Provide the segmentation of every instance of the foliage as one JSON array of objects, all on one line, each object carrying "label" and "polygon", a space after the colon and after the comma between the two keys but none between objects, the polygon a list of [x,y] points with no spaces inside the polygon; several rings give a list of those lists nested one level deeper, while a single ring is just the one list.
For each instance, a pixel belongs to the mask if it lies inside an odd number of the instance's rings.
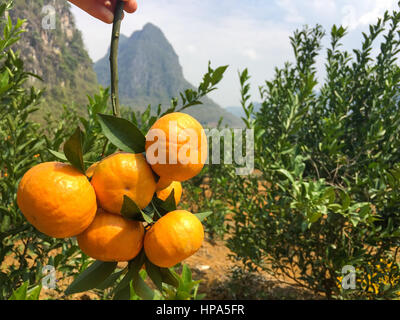
[{"label": "foliage", "polygon": [[[88,284],[86,276],[82,282],[82,275],[90,274],[94,266],[104,263],[94,262],[81,252],[74,238],[61,240],[50,238],[37,231],[26,221],[16,205],[16,193],[19,181],[27,170],[39,162],[50,161],[68,161],[83,172],[88,166],[117,151],[117,146],[126,151],[121,143],[124,132],[130,134],[132,140],[137,142],[145,139],[143,135],[157,119],[166,113],[185,110],[191,106],[201,104],[200,99],[213,90],[222,77],[227,67],[221,67],[214,70],[209,66],[208,72],[197,90],[189,89],[182,93],[179,100],[173,98],[169,109],[158,108],[157,117],[150,115],[151,105],[143,114],[125,111],[126,116],[133,122],[127,120],[119,127],[121,119],[109,115],[108,107],[109,95],[108,89],[102,90],[92,97],[88,96],[87,113],[88,117],[81,117],[75,107],[64,106],[60,119],[49,112],[44,119],[47,126],[42,126],[30,119],[38,107],[43,92],[26,86],[26,80],[34,75],[25,71],[23,60],[9,46],[18,42],[23,21],[19,21],[14,26],[9,18],[1,22],[4,29],[4,36],[1,40],[0,97],[0,148],[5,151],[0,156],[0,167],[1,231],[0,236],[1,244],[0,259],[1,265],[0,282],[1,286],[0,298],[21,299],[33,299],[28,288],[34,288],[34,299],[40,293],[41,283],[44,277],[43,266],[50,265],[56,268],[58,281],[73,275],[80,284],[85,283],[83,288],[87,290],[92,289],[93,281]],[[113,274],[108,287],[112,291],[107,292],[104,284],[100,295],[104,298],[111,294],[114,299],[126,297],[127,287],[131,299],[155,297],[169,299],[178,299],[201,298],[197,293],[199,282],[192,280],[190,269],[184,265],[181,276],[173,270],[159,268],[146,261],[146,271],[139,271],[136,264],[134,273],[130,267],[135,263],[131,262],[128,267]],[[129,197],[124,204],[123,213],[126,218],[135,219],[151,223],[167,212],[175,209],[175,202],[170,199],[163,201],[153,199],[152,206],[136,213],[137,207]],[[145,282],[146,276],[153,281],[158,290],[152,291]],[[0,16],[4,16],[5,10],[9,10],[12,6],[8,3],[1,6]],[[132,145],[131,152],[143,152],[137,146],[143,147],[144,143]],[[82,291],[82,287],[72,285],[67,293]],[[118,280],[118,275],[125,272],[129,274],[121,284]],[[198,214],[199,219],[205,219],[210,213],[206,212]],[[117,264],[113,264],[108,270],[108,277],[114,270]],[[103,278],[95,277],[96,282]],[[55,289],[60,293],[61,287]]]},{"label": "foliage", "polygon": [[8,300],[39,300],[40,293],[42,288],[40,285],[36,285],[29,289],[29,281],[25,281],[19,288],[13,292],[11,296]]},{"label": "foliage", "polygon": [[[399,98],[400,70],[396,62],[400,47],[399,31],[400,12],[387,13],[363,35],[362,47],[351,54],[341,48],[341,41],[346,33],[346,28],[334,26],[331,31],[331,46],[327,49],[326,78],[322,86],[318,86],[316,62],[325,33],[320,26],[296,31],[291,41],[296,61],[276,70],[275,78],[260,88],[262,107],[259,113],[252,112],[250,101],[247,69],[241,75],[243,106],[247,114],[246,125],[255,129],[256,137],[256,168],[261,172],[261,176],[238,177],[229,181],[229,195],[224,195],[234,212],[234,235],[227,244],[250,271],[261,267],[276,276],[286,276],[301,286],[330,297],[341,296],[336,280],[344,266],[349,265],[363,271],[358,276],[363,278],[369,267],[390,255],[396,264],[399,240],[400,214],[399,210],[400,112],[398,105]],[[379,295],[359,286],[350,292],[353,298],[373,298]],[[379,297],[394,298],[400,286],[392,281]],[[380,50],[374,58],[372,48],[380,40]]]},{"label": "foliage", "polygon": [[[31,88],[25,88],[24,84],[29,76],[24,70],[24,65],[18,54],[11,49],[11,45],[17,42],[22,31],[21,27],[24,21],[20,20],[14,25],[10,17],[6,19],[1,18],[0,25],[4,31],[1,36],[0,47],[0,147],[2,151],[0,157],[0,219],[1,223],[0,232],[0,262],[2,266],[8,256],[13,256],[17,264],[9,266],[7,272],[0,271],[0,281],[1,285],[0,298],[8,297],[12,289],[22,282],[29,280],[32,284],[38,279],[44,261],[47,257],[47,253],[56,246],[57,242],[38,234],[27,224],[17,208],[15,198],[19,180],[27,169],[41,160],[44,141],[38,132],[39,126],[29,121],[28,116],[33,113],[41,92]],[[4,17],[6,11],[10,10],[11,6],[8,2],[0,5],[0,17]],[[32,259],[33,255],[37,256],[30,268],[30,273],[25,272],[28,267],[28,259]]]},{"label": "foliage", "polygon": [[[157,267],[150,262],[142,249],[140,254],[129,262],[127,267],[122,270],[113,271],[118,267],[116,263],[96,261],[82,273],[80,273],[66,291],[67,295],[89,290],[98,287],[104,288],[103,282],[107,281],[108,287],[112,287],[111,296],[115,299],[131,299],[133,293],[143,299],[165,298],[186,299],[197,297],[198,282],[192,280],[190,271],[185,265],[180,279],[174,270]],[[159,117],[172,112],[184,110],[194,105],[202,104],[198,99],[212,91],[221,79],[227,67],[220,67],[214,70],[209,66],[208,72],[204,77],[197,91],[188,89],[181,96],[181,106],[176,99],[172,99],[171,106],[164,113],[159,106],[157,116],[149,117],[151,107],[149,106],[145,115],[141,115],[140,127],[134,113],[129,116],[133,121],[122,118],[101,113],[105,111],[105,107],[96,111],[100,113],[89,112],[89,115],[96,115],[97,128],[101,128],[102,134],[107,138],[111,145],[124,152],[139,153],[145,152],[145,134],[151,126]],[[125,195],[121,211],[123,218],[144,222],[146,229],[167,213],[176,210],[176,205],[173,192],[165,201],[160,200],[155,197],[147,207],[141,210],[133,200]],[[92,131],[95,126],[91,127],[86,125],[83,132],[79,127],[64,144],[63,154],[54,149],[51,153],[62,161],[67,160],[81,172],[85,172],[85,160],[87,152],[92,152],[92,148],[84,149],[88,137],[93,135]],[[145,274],[140,269],[145,264],[147,274],[158,290],[152,290],[144,281]],[[202,220],[210,216],[211,212],[195,213],[198,218]],[[102,152],[95,161],[99,161],[106,155]],[[121,281],[116,281],[121,277]]]}]

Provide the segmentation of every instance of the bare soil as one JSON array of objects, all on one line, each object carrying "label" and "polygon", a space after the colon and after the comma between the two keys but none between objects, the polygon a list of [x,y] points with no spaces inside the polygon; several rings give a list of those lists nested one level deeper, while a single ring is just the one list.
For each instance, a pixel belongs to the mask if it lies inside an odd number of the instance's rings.
[{"label": "bare soil", "polygon": [[[228,257],[231,253],[229,249],[225,246],[223,241],[219,241],[213,242],[206,240],[201,248],[196,254],[184,261],[191,268],[194,280],[201,280],[199,292],[206,295],[204,299],[223,300],[250,299],[254,300],[271,299],[320,299],[320,297],[315,296],[303,289],[300,289],[290,282],[277,280],[263,272],[247,274],[240,273],[240,263]],[[73,295],[67,297],[62,293],[73,280],[70,278],[57,281],[58,290],[46,289],[42,289],[40,299],[54,299],[95,300],[100,299],[98,295],[92,292],[87,292]],[[15,263],[11,256],[5,261],[9,265]],[[58,279],[61,279],[61,274],[57,273]],[[118,266],[123,268],[123,263]]]}]

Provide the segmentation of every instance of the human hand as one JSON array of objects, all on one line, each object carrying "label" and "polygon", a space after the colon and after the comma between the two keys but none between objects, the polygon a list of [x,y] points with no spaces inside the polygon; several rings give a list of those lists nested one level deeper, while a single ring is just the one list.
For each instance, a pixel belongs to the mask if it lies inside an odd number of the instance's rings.
[{"label": "human hand", "polygon": [[[94,17],[104,22],[109,24],[113,22],[114,17],[114,13],[115,7],[117,0],[70,0],[68,1],[85,11]],[[137,0],[122,0],[125,2],[124,9],[127,13],[132,13],[136,11],[137,7]]]}]

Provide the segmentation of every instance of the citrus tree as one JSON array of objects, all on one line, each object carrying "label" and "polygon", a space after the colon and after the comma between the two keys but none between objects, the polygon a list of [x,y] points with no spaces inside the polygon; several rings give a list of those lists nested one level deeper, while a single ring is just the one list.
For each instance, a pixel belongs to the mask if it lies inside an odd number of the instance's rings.
[{"label": "citrus tree", "polygon": [[[246,126],[254,129],[259,138],[256,143],[256,167],[262,176],[232,177],[229,181],[229,193],[226,197],[234,214],[233,236],[227,244],[248,269],[264,269],[278,277],[285,277],[298,285],[328,297],[357,298],[395,298],[399,289],[397,260],[400,231],[399,193],[400,163],[399,101],[400,69],[398,65],[400,12],[388,12],[364,33],[361,47],[350,52],[341,48],[341,42],[346,33],[346,28],[335,26],[331,29],[331,44],[326,53],[324,82],[320,83],[317,75],[316,60],[322,48],[321,42],[325,34],[320,26],[296,31],[291,39],[295,61],[277,69],[275,77],[260,88],[262,103],[261,111],[256,113],[250,99],[247,69],[240,74]],[[346,274],[341,274],[344,266],[353,267],[356,272],[357,284],[355,289],[344,290],[341,281]],[[380,49],[374,54],[374,45]]]},{"label": "citrus tree", "polygon": [[[49,154],[46,149],[46,142],[42,134],[40,125],[31,121],[30,116],[36,109],[37,104],[41,97],[41,92],[27,86],[26,81],[32,74],[25,71],[23,59],[11,47],[19,40],[24,20],[19,20],[14,23],[6,14],[12,7],[12,3],[7,1],[0,4],[0,27],[2,31],[0,37],[0,147],[2,151],[0,155],[0,263],[1,267],[0,276],[0,300],[9,297],[14,289],[24,282],[32,284],[40,282],[43,267],[48,260],[48,253],[57,248],[63,251],[69,250],[72,257],[74,248],[68,240],[63,243],[37,232],[21,215],[16,204],[16,191],[18,187],[18,183],[24,173],[32,166],[48,158]],[[65,262],[64,258],[59,257],[58,262]],[[12,258],[12,263],[6,260]],[[61,126],[65,121],[60,121]],[[53,147],[50,142],[49,147]]]},{"label": "citrus tree", "polygon": [[[192,279],[190,269],[184,264],[180,275],[173,267],[181,262],[199,249],[204,239],[204,231],[201,221],[209,216],[210,212],[193,214],[185,210],[177,210],[182,191],[181,181],[186,181],[196,176],[203,167],[207,152],[207,142],[203,128],[195,119],[180,111],[201,103],[200,99],[216,88],[227,67],[209,68],[197,90],[188,89],[180,95],[180,99],[172,99],[169,108],[158,108],[154,114],[150,106],[142,115],[122,109],[125,118],[121,117],[118,95],[118,67],[117,63],[118,45],[123,3],[119,2],[116,8],[111,44],[111,97],[108,90],[101,90],[99,95],[89,97],[88,118],[79,117],[64,107],[65,119],[60,124],[54,123],[50,115],[45,118],[49,125],[45,136],[40,135],[39,125],[27,121],[27,115],[35,110],[28,108],[40,95],[31,90],[31,100],[21,106],[17,113],[24,112],[25,118],[18,119],[18,126],[28,128],[20,134],[30,132],[36,148],[33,161],[24,163],[24,168],[8,161],[15,161],[14,155],[5,154],[4,171],[19,170],[19,175],[13,178],[13,189],[4,190],[3,197],[12,197],[10,204],[22,226],[10,234],[6,225],[4,238],[12,235],[19,238],[31,247],[33,242],[41,246],[44,238],[51,245],[41,252],[44,264],[50,251],[62,247],[62,252],[46,261],[61,270],[67,268],[70,274],[74,273],[75,279],[65,292],[66,295],[94,289],[103,298],[124,299],[179,299],[202,298],[197,293],[199,282]],[[195,131],[199,140],[193,156],[185,163],[152,164],[150,150],[153,143],[144,136],[151,130],[164,131],[168,143],[170,122],[175,123],[179,136],[186,128]],[[37,299],[41,286],[35,286],[41,278],[38,272],[34,278],[25,279],[26,275],[33,275],[28,271],[27,256],[25,250],[20,258],[24,266],[18,270],[23,274],[9,289],[14,289],[20,284],[20,289],[4,295],[16,299]],[[22,151],[31,152],[29,141],[22,146],[14,142],[13,146],[20,148],[16,153],[25,160],[30,158],[22,155]],[[4,34],[18,40],[16,31],[12,34],[12,23],[9,18]],[[15,98],[24,101],[21,82]],[[8,78],[1,83],[6,87],[4,91],[9,97],[12,92],[7,85]],[[152,289],[144,280],[147,276],[153,281]],[[111,100],[112,115],[107,110],[109,96]],[[15,65],[22,70],[22,63],[19,59]],[[78,253],[78,257],[71,266],[70,260]],[[11,8],[8,4],[1,7],[5,10]],[[4,75],[10,69],[5,64]],[[15,29],[19,29],[22,24],[20,20]],[[177,152],[185,146],[177,145]],[[122,267],[118,262],[128,262]],[[23,72],[24,79],[30,75]],[[5,216],[10,216],[8,207]],[[29,229],[28,235],[21,232]],[[5,102],[1,107],[9,108]],[[40,139],[34,133],[39,132]]]}]

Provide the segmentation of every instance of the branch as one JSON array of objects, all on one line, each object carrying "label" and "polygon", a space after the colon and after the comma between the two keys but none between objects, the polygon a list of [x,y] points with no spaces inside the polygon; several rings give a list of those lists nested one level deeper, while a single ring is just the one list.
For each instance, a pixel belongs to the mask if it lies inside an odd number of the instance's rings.
[{"label": "branch", "polygon": [[119,95],[118,88],[118,49],[120,34],[120,29],[123,15],[123,11],[124,3],[122,0],[118,0],[115,9],[113,26],[110,53],[111,82],[111,98],[113,113],[115,117],[120,117]]}]

